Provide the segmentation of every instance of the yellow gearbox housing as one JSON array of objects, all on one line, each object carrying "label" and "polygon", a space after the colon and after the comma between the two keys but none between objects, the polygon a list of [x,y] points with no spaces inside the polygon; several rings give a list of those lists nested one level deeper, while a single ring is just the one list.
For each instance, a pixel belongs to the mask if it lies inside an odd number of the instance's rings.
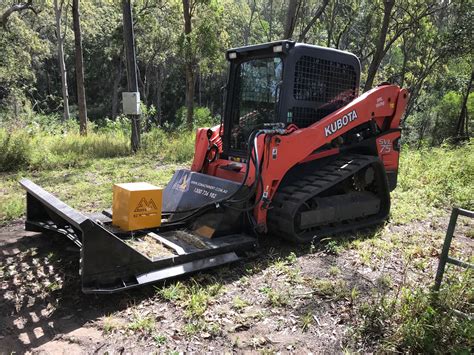
[{"label": "yellow gearbox housing", "polygon": [[112,224],[125,231],[131,231],[141,229],[159,227],[161,224],[162,198],[162,189],[145,182],[137,182],[135,183],[128,183],[114,184],[113,189]]}]

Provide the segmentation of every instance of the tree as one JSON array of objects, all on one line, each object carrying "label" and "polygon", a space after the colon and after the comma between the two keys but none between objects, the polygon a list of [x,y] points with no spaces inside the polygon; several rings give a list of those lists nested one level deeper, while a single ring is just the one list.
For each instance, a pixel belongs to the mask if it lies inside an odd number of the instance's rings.
[{"label": "tree", "polygon": [[380,31],[377,39],[375,51],[373,55],[372,60],[369,67],[367,77],[364,88],[364,91],[368,91],[372,87],[375,77],[377,71],[386,51],[385,50],[385,45],[389,27],[392,11],[393,7],[395,3],[395,0],[383,0],[384,6],[383,18]]},{"label": "tree", "polygon": [[37,12],[33,5],[33,0],[29,0],[27,1],[28,2],[15,4],[10,7],[4,11],[4,12],[0,17],[0,23],[6,30],[6,26],[9,18],[13,13],[17,12],[21,12],[27,10],[29,10],[37,14]]},{"label": "tree", "polygon": [[469,124],[468,111],[467,104],[470,93],[471,93],[474,79],[474,67],[471,73],[470,78],[468,81],[466,91],[463,97],[461,107],[460,113],[458,119],[456,128],[457,138],[460,140],[469,140]]},{"label": "tree", "polygon": [[62,27],[62,17],[64,2],[64,0],[60,0],[58,4],[58,0],[54,0],[54,8],[55,16],[58,58],[59,65],[61,78],[61,83],[63,102],[63,119],[68,120],[70,116],[69,107],[69,98],[66,67],[64,55],[64,45],[66,33],[66,29],[63,36],[61,25]]},{"label": "tree", "polygon": [[192,130],[193,124],[194,99],[195,85],[195,73],[196,59],[193,52],[191,35],[192,29],[192,21],[193,11],[197,3],[189,0],[182,0],[183,4],[184,30],[184,49],[185,59],[184,57],[185,65],[186,89],[185,99],[186,113],[186,123],[188,128]]},{"label": "tree", "polygon": [[289,39],[292,37],[294,30],[298,14],[299,2],[298,0],[289,0],[289,1],[286,20],[283,37],[285,39]]},{"label": "tree", "polygon": [[329,0],[323,0],[322,4],[320,6],[316,11],[307,25],[304,27],[299,36],[299,40],[300,42],[304,42],[308,33],[324,12],[329,2]]},{"label": "tree", "polygon": [[84,71],[83,52],[82,45],[81,26],[80,17],[79,0],[73,0],[73,4],[72,8],[73,14],[73,26],[75,42],[75,62],[76,76],[77,98],[79,111],[80,127],[80,131],[81,135],[87,135],[87,120],[88,122],[87,114],[86,99],[84,79]]}]

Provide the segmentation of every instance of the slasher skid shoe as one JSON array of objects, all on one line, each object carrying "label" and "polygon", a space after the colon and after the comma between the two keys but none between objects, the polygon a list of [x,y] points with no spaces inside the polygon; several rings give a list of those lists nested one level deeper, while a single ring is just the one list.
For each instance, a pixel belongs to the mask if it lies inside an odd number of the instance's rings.
[{"label": "slasher skid shoe", "polygon": [[147,183],[114,184],[113,210],[87,216],[67,205],[26,178],[20,182],[27,192],[27,230],[56,232],[65,235],[81,249],[80,268],[83,291],[87,293],[110,293],[236,261],[245,257],[257,247],[257,235],[267,234],[299,243],[315,241],[326,235],[364,227],[381,222],[388,216],[390,205],[390,191],[396,187],[399,155],[400,123],[408,98],[407,91],[395,85],[383,84],[358,97],[360,62],[353,54],[287,40],[227,50],[226,57],[230,64],[226,105],[221,125],[197,130],[194,159],[190,170],[178,170],[163,191]]}]

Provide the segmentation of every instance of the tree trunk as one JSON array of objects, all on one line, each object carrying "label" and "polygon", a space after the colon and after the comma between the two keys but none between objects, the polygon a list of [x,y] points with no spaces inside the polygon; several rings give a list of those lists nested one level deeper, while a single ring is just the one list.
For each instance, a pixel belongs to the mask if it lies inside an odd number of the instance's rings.
[{"label": "tree trunk", "polygon": [[297,18],[297,16],[298,0],[289,0],[286,21],[284,30],[284,34],[283,38],[286,39],[291,39],[291,38],[293,34]]},{"label": "tree trunk", "polygon": [[183,4],[184,27],[185,41],[185,65],[186,87],[185,106],[186,104],[186,124],[189,130],[193,128],[194,95],[195,89],[195,80],[193,52],[192,52],[190,35],[192,31],[191,14],[190,0],[182,0]]},{"label": "tree trunk", "polygon": [[80,125],[80,135],[87,135],[87,112],[85,91],[84,78],[84,72],[81,34],[80,17],[79,0],[73,0],[73,5],[72,9],[73,13],[73,26],[75,41],[75,63],[76,75],[77,97],[79,111]]},{"label": "tree trunk", "polygon": [[331,48],[331,44],[334,30],[336,13],[338,4],[336,0],[334,2],[333,0],[330,18],[329,17],[326,21],[327,29],[327,37],[326,46]]},{"label": "tree trunk", "polygon": [[112,95],[111,115],[112,119],[116,118],[118,114],[118,99],[120,83],[122,78],[122,61],[121,56],[118,61],[117,71],[113,82]]},{"label": "tree trunk", "polygon": [[159,65],[156,69],[156,80],[155,107],[156,105],[157,126],[161,126],[162,116],[162,106],[161,97],[163,90],[163,78],[164,76],[162,74],[163,70],[161,69],[161,65]]},{"label": "tree trunk", "polygon": [[403,40],[401,50],[402,48],[403,60],[402,67],[400,75],[400,81],[399,85],[403,88],[405,82],[406,70],[407,68],[409,51],[407,49],[407,41],[409,40],[404,37]]},{"label": "tree trunk", "polygon": [[384,54],[384,50],[386,38],[388,33],[388,29],[391,17],[391,13],[395,2],[394,0],[384,0],[384,14],[381,29],[378,38],[375,51],[372,58],[368,71],[367,79],[364,88],[364,92],[365,92],[372,88],[375,77],[380,64],[383,58]]},{"label": "tree trunk", "polygon": [[474,68],[473,68],[467,87],[467,89],[462,101],[461,111],[458,120],[456,130],[457,135],[457,139],[461,140],[466,139],[467,135],[467,103],[469,95],[472,89],[472,85],[474,80]]},{"label": "tree trunk", "polygon": [[69,97],[67,79],[67,74],[64,56],[64,43],[65,39],[62,33],[61,27],[61,23],[63,4],[63,0],[62,0],[59,7],[58,0],[54,0],[54,6],[56,25],[56,31],[58,55],[58,59],[61,77],[62,92],[63,100],[63,120],[67,120],[70,118],[69,103]]},{"label": "tree trunk", "polygon": [[269,34],[268,41],[270,42],[272,41],[273,33],[273,0],[268,0],[270,1],[269,18]]},{"label": "tree trunk", "polygon": [[253,5],[251,9],[251,12],[249,21],[248,25],[245,29],[244,33],[243,40],[244,45],[248,45],[249,39],[251,32],[252,25],[254,16],[256,9],[256,0],[253,0]]},{"label": "tree trunk", "polygon": [[321,5],[317,10],[315,14],[310,21],[305,27],[300,34],[299,39],[300,42],[304,42],[307,34],[315,23],[321,17],[325,10],[325,9],[329,2],[329,0],[323,0],[323,2]]}]

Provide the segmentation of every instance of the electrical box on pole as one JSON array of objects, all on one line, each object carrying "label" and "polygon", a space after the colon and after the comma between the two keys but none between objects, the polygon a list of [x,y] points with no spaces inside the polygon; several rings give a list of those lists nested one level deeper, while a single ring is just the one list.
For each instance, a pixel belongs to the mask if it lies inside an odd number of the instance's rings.
[{"label": "electrical box on pole", "polygon": [[122,92],[123,113],[127,115],[140,115],[140,93],[138,92]]}]

